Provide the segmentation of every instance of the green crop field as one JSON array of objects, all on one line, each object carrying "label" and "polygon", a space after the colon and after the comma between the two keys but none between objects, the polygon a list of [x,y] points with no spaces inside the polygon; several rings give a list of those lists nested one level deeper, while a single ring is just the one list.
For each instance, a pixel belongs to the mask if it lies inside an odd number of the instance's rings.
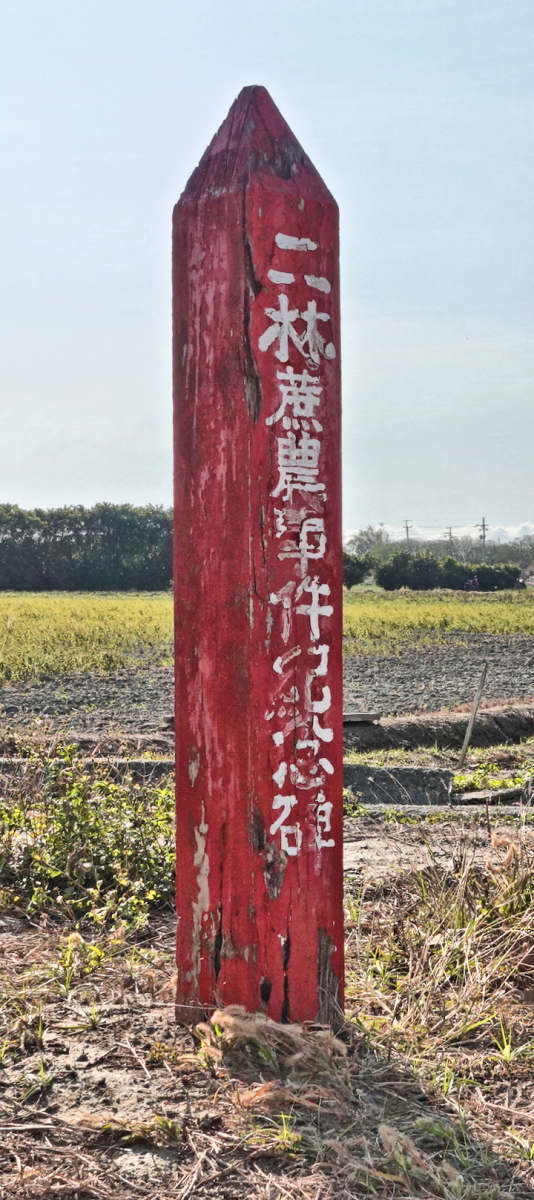
[{"label": "green crop field", "polygon": [[[152,663],[170,663],[172,650],[172,599],[170,593],[0,593],[0,683],[87,671],[113,672],[149,656]],[[465,633],[503,634],[520,633],[534,635],[534,592],[503,592],[478,595],[440,592],[396,593],[363,590],[346,593],[344,609],[345,652],[387,653],[410,641],[437,641],[448,635],[460,636]]]},{"label": "green crop field", "polygon": [[172,636],[172,600],[168,593],[98,593],[0,593],[0,682],[89,671],[110,672],[136,661],[150,651],[153,662],[170,661]]},{"label": "green crop field", "polygon": [[477,594],[438,591],[420,592],[383,592],[363,591],[346,593],[344,609],[344,630],[346,641],[346,651],[390,652],[411,641],[435,642],[451,635],[459,637],[463,634],[485,634],[498,635],[521,634],[534,635],[534,591],[483,593]]}]

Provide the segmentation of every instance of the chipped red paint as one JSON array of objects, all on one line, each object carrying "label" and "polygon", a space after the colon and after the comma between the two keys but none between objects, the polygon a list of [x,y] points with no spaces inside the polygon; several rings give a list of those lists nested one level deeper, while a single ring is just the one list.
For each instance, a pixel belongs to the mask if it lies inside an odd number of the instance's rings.
[{"label": "chipped red paint", "polygon": [[[244,88],[191,178],[175,210],[173,232],[173,303],[175,436],[175,546],[178,1012],[184,1019],[216,1004],[241,1003],[249,1010],[264,1009],[276,1020],[334,1019],[343,998],[342,843],[342,573],[340,475],[340,384],[338,222],[337,205],[263,87]],[[283,397],[295,375],[308,396],[301,415]],[[273,312],[292,311],[287,349]],[[283,466],[283,446],[302,457],[292,473]]]}]

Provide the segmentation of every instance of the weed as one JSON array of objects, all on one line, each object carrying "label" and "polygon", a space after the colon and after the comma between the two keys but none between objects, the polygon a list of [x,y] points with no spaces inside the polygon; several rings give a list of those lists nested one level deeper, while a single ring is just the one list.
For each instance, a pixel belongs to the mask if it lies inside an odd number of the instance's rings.
[{"label": "weed", "polygon": [[[0,802],[0,893],[4,907],[16,905],[30,913],[43,911],[69,919],[71,924],[84,917],[98,927],[141,928],[146,922],[149,909],[170,903],[173,895],[174,850],[173,841],[174,794],[171,786],[150,787],[127,782],[119,784],[103,776],[95,779],[76,758],[74,747],[59,747],[52,759],[36,760],[23,779],[10,781]],[[56,970],[58,984],[67,996],[77,975],[88,974],[100,965],[101,949],[75,934],[64,944]]]},{"label": "weed", "polygon": [[54,1076],[48,1073],[43,1059],[40,1059],[37,1076],[32,1080],[20,1096],[19,1103],[21,1107],[26,1104],[31,1100],[41,1095],[51,1087],[54,1081]]},{"label": "weed", "polygon": [[453,792],[505,789],[515,787],[524,787],[530,777],[531,772],[520,771],[512,775],[504,775],[498,764],[491,761],[485,761],[479,765],[475,771],[458,773],[453,776]]},{"label": "weed", "polygon": [[344,816],[352,818],[360,817],[364,817],[368,815],[368,811],[364,806],[350,788],[343,788],[343,808]]},{"label": "weed", "polygon": [[522,1057],[532,1058],[534,1054],[534,1042],[530,1041],[526,1043],[514,1046],[513,1031],[506,1028],[502,1020],[500,1022],[500,1031],[499,1035],[493,1035],[493,1041],[498,1050],[498,1054],[489,1055],[489,1061],[501,1061],[506,1064],[510,1064]]},{"label": "weed", "polygon": [[520,1157],[524,1159],[528,1162],[534,1162],[534,1140],[533,1143],[518,1131],[513,1128],[509,1130],[509,1136],[511,1137]]}]

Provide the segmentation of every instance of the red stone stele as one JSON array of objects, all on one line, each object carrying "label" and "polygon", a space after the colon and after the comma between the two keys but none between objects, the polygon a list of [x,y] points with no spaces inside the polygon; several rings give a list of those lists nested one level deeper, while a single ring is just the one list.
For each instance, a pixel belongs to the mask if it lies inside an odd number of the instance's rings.
[{"label": "red stone stele", "polygon": [[338,215],[336,203],[263,87],[244,88],[188,183],[173,213],[173,332],[175,440],[175,579],[178,1018],[191,1021],[215,1005],[238,1003],[279,1020],[336,1022],[343,1002],[342,815],[342,573],[340,471],[340,373]]}]

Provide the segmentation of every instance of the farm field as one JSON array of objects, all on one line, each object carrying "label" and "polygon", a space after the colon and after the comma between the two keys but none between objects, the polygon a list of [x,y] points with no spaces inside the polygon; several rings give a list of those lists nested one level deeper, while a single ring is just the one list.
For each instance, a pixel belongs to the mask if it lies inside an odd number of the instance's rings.
[{"label": "farm field", "polygon": [[344,632],[350,652],[352,640],[368,652],[388,653],[411,642],[438,642],[448,636],[483,635],[501,636],[513,634],[534,635],[534,591],[483,593],[444,592],[439,590],[427,592],[392,592],[357,590],[346,593],[344,607]]},{"label": "farm field", "polygon": [[172,636],[172,600],[168,593],[65,593],[0,593],[0,683],[23,679],[88,672],[113,672],[149,652],[156,661],[168,661]]},{"label": "farm field", "polygon": [[[0,772],[0,1191],[1,1200],[110,1200],[250,1196],[252,1200],[438,1200],[534,1200],[533,1008],[534,984],[533,826],[530,809],[420,813],[397,809],[374,815],[346,797],[346,1010],[338,1041],[260,1021],[243,1030],[226,1014],[192,1034],[174,1022],[173,789],[171,776],[154,786],[90,771],[74,745],[83,734],[95,753],[171,752],[173,735],[161,728],[172,709],[171,602],[169,595],[0,595],[0,726],[4,752],[27,755],[20,773]],[[354,592],[345,598],[345,686],[348,702],[402,711],[470,700],[481,661],[489,661],[488,696],[534,696],[533,607],[531,595],[468,597]],[[534,750],[529,744],[470,751],[465,784],[478,775],[482,786],[528,778]],[[405,761],[401,750],[368,755],[378,765]],[[455,754],[426,752],[419,761],[454,765]]]},{"label": "farm field", "polygon": [[[41,728],[106,731],[112,728],[147,734],[159,730],[173,709],[172,632],[172,602],[169,594],[0,594],[0,724],[21,727],[37,722]],[[444,593],[385,593],[355,590],[345,595],[344,691],[346,708],[381,712],[384,716],[462,706],[470,704],[483,661],[489,663],[484,702],[528,700],[534,696],[534,596],[529,593],[501,593],[484,596]]]},{"label": "farm field", "polygon": [[[148,655],[153,663],[168,663],[172,641],[172,599],[169,593],[0,593],[0,684],[17,680],[89,672],[109,673],[131,665]],[[454,636],[534,636],[534,592],[511,592],[476,595],[444,592],[398,593],[358,590],[345,593],[344,618],[346,653],[389,654],[411,644],[438,643]]]}]

